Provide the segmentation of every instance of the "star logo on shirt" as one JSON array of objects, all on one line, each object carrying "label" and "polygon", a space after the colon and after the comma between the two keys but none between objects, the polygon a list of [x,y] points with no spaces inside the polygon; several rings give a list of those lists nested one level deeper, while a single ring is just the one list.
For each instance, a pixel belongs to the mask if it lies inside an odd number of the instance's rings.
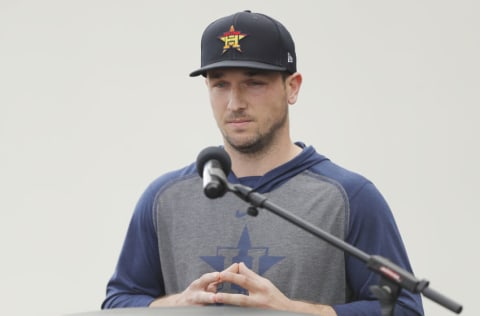
[{"label": "star logo on shirt", "polygon": [[[244,262],[248,268],[252,270],[261,276],[273,266],[285,258],[282,256],[270,256],[268,247],[254,247],[251,242],[247,226],[245,227],[236,246],[221,246],[217,247],[216,256],[201,256],[201,259],[208,263],[211,267],[217,271],[222,271],[229,266],[234,263]],[[240,293],[246,291],[239,287],[231,284],[231,288]]]}]

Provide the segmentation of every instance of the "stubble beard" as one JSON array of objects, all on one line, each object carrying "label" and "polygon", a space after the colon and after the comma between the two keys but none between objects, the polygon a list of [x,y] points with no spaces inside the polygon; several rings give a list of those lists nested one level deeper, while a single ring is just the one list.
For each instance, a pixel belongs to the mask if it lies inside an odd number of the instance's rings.
[{"label": "stubble beard", "polygon": [[275,145],[275,140],[278,135],[278,131],[285,127],[288,121],[288,109],[284,111],[284,112],[281,118],[272,124],[269,129],[263,132],[259,129],[250,139],[240,141],[236,141],[225,132],[224,133],[224,139],[229,146],[233,149],[239,152],[250,156],[254,156],[261,155],[268,152],[271,147]]}]

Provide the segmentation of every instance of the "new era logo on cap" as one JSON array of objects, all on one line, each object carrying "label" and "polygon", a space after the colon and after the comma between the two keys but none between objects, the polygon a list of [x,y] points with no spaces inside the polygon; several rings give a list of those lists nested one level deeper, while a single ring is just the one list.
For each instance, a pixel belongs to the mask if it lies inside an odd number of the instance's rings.
[{"label": "new era logo on cap", "polygon": [[289,63],[293,63],[294,61],[294,60],[291,54],[290,53],[289,51],[287,57],[287,62]]},{"label": "new era logo on cap", "polygon": [[192,72],[189,76],[205,75],[208,70],[227,67],[236,67],[260,69],[278,71],[296,72],[296,59],[294,42],[289,32],[281,23],[270,17],[263,14],[244,11],[218,19],[211,23],[204,31],[201,42],[201,68]]}]

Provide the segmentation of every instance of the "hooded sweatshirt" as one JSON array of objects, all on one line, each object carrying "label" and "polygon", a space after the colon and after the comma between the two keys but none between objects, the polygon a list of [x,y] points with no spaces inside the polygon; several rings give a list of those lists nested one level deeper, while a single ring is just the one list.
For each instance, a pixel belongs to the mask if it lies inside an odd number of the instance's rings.
[{"label": "hooded sweatshirt", "polygon": [[[184,168],[164,174],[151,183],[139,200],[132,217],[115,271],[107,286],[107,295],[101,308],[130,307],[147,307],[155,298],[180,292],[205,273],[223,270],[236,262],[243,262],[256,273],[268,279],[289,298],[314,303],[332,305],[339,316],[381,315],[380,305],[370,290],[370,286],[380,284],[379,276],[358,259],[347,254],[299,227],[264,209],[260,209],[256,218],[247,214],[249,204],[230,192],[218,199],[209,199],[203,194],[202,183],[194,162]],[[367,253],[385,257],[407,271],[412,272],[405,248],[390,208],[378,190],[368,179],[335,164],[312,147],[297,143],[304,150],[293,159],[261,176],[237,178],[232,171],[228,176],[229,183],[247,185],[274,203],[322,230],[339,238]],[[395,315],[424,315],[420,296],[402,289],[395,308]],[[221,284],[217,291],[248,294],[244,289],[232,284]]]}]

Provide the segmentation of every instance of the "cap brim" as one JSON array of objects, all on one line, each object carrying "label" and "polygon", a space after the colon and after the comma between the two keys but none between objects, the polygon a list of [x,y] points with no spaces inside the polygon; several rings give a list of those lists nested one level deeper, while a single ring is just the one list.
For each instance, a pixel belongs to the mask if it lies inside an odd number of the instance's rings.
[{"label": "cap brim", "polygon": [[263,63],[251,61],[235,60],[227,60],[219,62],[210,64],[201,68],[190,73],[190,76],[193,77],[201,75],[205,75],[207,71],[220,68],[245,68],[256,69],[276,71],[284,71],[288,70],[284,67]]}]

